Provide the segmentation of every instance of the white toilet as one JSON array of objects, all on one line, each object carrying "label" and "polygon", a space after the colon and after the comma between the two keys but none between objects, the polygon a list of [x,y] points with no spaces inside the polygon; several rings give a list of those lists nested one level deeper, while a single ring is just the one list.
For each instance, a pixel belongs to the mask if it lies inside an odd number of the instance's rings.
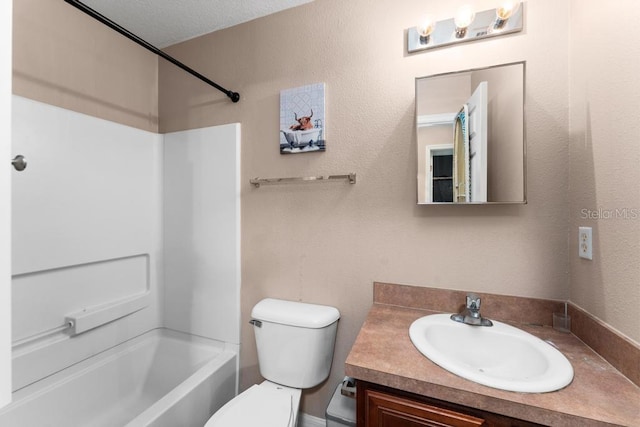
[{"label": "white toilet", "polygon": [[265,381],[258,385],[254,385],[227,403],[209,419],[204,427],[296,427],[301,389],[315,387],[328,377],[333,356],[339,311],[333,307],[273,299],[264,299],[253,308],[251,316],[255,334],[260,371]]}]

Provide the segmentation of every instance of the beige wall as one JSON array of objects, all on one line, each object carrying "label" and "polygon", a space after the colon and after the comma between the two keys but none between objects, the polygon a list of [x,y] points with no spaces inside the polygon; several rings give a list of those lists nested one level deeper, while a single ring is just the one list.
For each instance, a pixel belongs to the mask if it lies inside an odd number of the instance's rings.
[{"label": "beige wall", "polygon": [[[389,0],[317,0],[313,3],[173,46],[169,52],[227,88],[241,92],[242,100],[233,105],[221,94],[167,64],[160,62],[160,118],[162,132],[240,121],[242,125],[242,334],[241,387],[259,380],[253,334],[247,322],[252,305],[265,296],[334,305],[342,312],[331,379],[323,386],[304,395],[303,411],[322,416],[331,392],[343,375],[343,363],[372,302],[372,284],[374,280],[545,298],[567,299],[568,161],[568,1],[538,0],[528,3],[525,32],[515,35],[407,56],[404,33],[427,8],[441,18],[450,17],[463,1],[431,2],[412,0],[399,3]],[[527,60],[528,206],[416,206],[416,186],[414,77]],[[317,82],[327,83],[327,152],[284,156],[278,151],[279,92],[284,89]],[[247,183],[252,176],[277,177],[350,173],[358,173],[358,184],[289,185],[253,188]],[[495,6],[495,1],[475,1],[479,9]]]},{"label": "beige wall", "polygon": [[421,76],[416,82],[416,116],[451,113],[455,114],[458,113],[462,106],[468,99],[476,87],[472,87],[471,78],[472,73],[468,72],[448,74],[442,76]]},{"label": "beige wall", "polygon": [[[639,113],[640,87],[637,80],[640,73],[640,38],[633,26],[640,13],[640,4],[633,0],[620,0],[615,2],[616,10],[625,11],[619,14],[610,14],[611,3],[571,0],[571,32],[570,53],[571,85],[570,202],[570,237],[569,260],[571,279],[571,298],[573,302],[617,329],[636,342],[640,343],[640,317],[636,315],[640,302],[640,147],[638,140],[640,131]],[[578,258],[578,226],[593,226],[593,262]],[[597,22],[597,31],[593,31],[593,24]]]},{"label": "beige wall", "polygon": [[120,35],[77,10],[61,0],[14,0],[13,16],[13,93],[32,99],[149,131],[158,131],[158,98],[157,57]]}]

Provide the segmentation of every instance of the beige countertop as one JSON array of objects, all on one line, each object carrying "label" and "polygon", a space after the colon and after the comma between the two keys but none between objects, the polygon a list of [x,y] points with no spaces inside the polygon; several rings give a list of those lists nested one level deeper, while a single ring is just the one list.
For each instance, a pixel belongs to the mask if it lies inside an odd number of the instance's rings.
[{"label": "beige countertop", "polygon": [[574,379],[570,385],[556,392],[535,394],[510,392],[491,388],[461,378],[436,365],[418,351],[411,342],[408,332],[413,321],[434,311],[374,303],[345,363],[346,374],[357,379],[449,402],[524,420],[552,426],[603,426],[614,425],[634,427],[640,426],[640,389],[574,335],[559,332],[548,326],[514,325],[540,338],[553,342],[572,364],[574,369]]}]

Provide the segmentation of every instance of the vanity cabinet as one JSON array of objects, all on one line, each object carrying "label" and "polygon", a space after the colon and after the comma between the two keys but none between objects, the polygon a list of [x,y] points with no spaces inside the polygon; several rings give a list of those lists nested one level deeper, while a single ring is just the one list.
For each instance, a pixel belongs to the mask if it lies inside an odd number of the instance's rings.
[{"label": "vanity cabinet", "polygon": [[541,425],[515,419],[437,400],[366,382],[358,381],[357,386],[357,427],[443,427],[447,426],[456,427],[532,427]]}]

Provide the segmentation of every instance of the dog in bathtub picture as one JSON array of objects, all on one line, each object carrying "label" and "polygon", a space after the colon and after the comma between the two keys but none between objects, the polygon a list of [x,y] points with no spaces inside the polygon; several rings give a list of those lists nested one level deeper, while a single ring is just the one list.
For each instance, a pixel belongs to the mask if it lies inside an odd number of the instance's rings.
[{"label": "dog in bathtub picture", "polygon": [[325,121],[324,94],[324,82],[281,91],[280,100],[280,154],[293,154],[320,151],[325,151],[326,147],[324,136]]}]

